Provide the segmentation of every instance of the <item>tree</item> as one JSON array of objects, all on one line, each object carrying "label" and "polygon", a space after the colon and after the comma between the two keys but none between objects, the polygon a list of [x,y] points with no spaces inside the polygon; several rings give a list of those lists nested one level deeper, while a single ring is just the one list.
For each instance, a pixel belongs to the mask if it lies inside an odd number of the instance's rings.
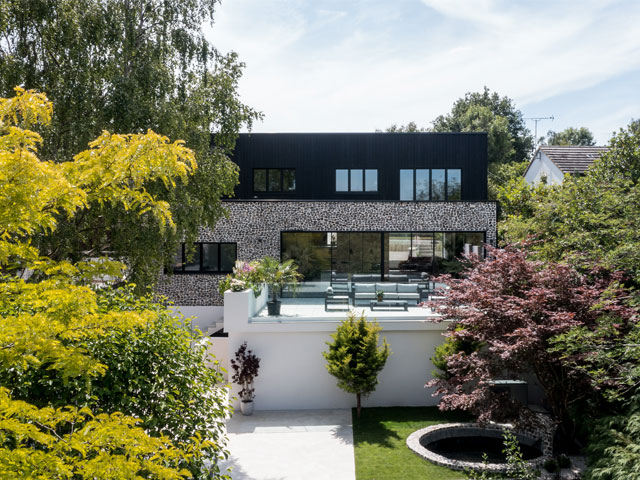
[{"label": "tree", "polygon": [[[427,132],[429,129],[422,127],[418,127],[416,123],[411,121],[405,125],[401,125],[393,124],[385,129],[384,132],[389,133],[406,133]],[[381,132],[379,129],[377,132]]]},{"label": "tree", "polygon": [[[6,478],[186,478],[207,460],[215,462],[209,468],[212,476],[220,476],[212,452],[223,453],[224,438],[220,432],[220,421],[228,413],[219,395],[210,390],[221,378],[214,372],[184,370],[189,357],[192,369],[205,368],[201,349],[191,350],[192,337],[184,330],[177,330],[167,311],[145,299],[123,296],[103,287],[112,278],[122,276],[123,264],[103,258],[79,262],[55,261],[39,255],[32,243],[40,234],[55,231],[61,219],[81,214],[93,204],[113,204],[142,221],[151,219],[167,229],[173,224],[169,206],[145,189],[149,182],[162,182],[170,189],[197,167],[190,150],[151,131],[143,135],[112,135],[105,131],[89,150],[76,156],[75,161],[58,164],[40,161],[35,154],[42,138],[30,128],[51,119],[52,106],[44,95],[17,88],[15,98],[0,100],[0,360],[0,472]],[[140,418],[117,413],[121,408]],[[162,333],[169,328],[171,341]],[[185,393],[172,391],[184,387]]]},{"label": "tree", "polygon": [[492,392],[492,382],[499,379],[519,379],[526,375],[533,375],[544,392],[552,412],[566,438],[573,438],[575,425],[570,414],[571,407],[585,400],[597,398],[597,391],[582,372],[571,368],[558,352],[551,350],[553,338],[578,326],[593,327],[599,317],[609,314],[631,318],[634,312],[621,306],[623,293],[612,287],[608,303],[601,304],[601,298],[613,279],[605,275],[595,275],[592,280],[563,264],[546,265],[540,262],[527,260],[525,251],[509,247],[503,250],[488,248],[489,259],[484,261],[474,256],[468,257],[473,265],[460,280],[445,278],[441,279],[451,287],[442,308],[442,317],[453,320],[448,333],[453,339],[481,346],[471,352],[461,351],[447,357],[447,376],[433,380],[427,386],[436,387],[436,394],[442,395],[439,407],[444,410],[464,409],[478,415],[480,421],[518,419],[528,414],[526,407],[506,395]]},{"label": "tree", "polygon": [[533,143],[533,139],[524,122],[521,112],[515,108],[512,100],[507,97],[502,97],[485,87],[483,92],[470,92],[455,102],[450,113],[446,115],[442,115],[434,119],[432,131],[437,132],[478,132],[483,131],[488,133],[488,159],[490,165],[495,164],[515,162],[522,162],[529,156]]},{"label": "tree", "polygon": [[42,157],[57,162],[69,161],[103,131],[143,133],[150,129],[172,138],[182,138],[195,154],[200,167],[180,189],[168,188],[162,181],[147,185],[147,190],[170,205],[175,230],[160,230],[157,222],[140,220],[111,204],[94,204],[84,214],[58,220],[56,231],[35,240],[43,253],[54,260],[71,259],[76,261],[87,255],[98,256],[107,251],[114,258],[125,259],[129,267],[129,278],[141,288],[154,282],[161,267],[172,262],[178,241],[194,242],[199,226],[212,226],[225,213],[219,198],[232,194],[237,181],[237,168],[228,158],[239,129],[262,116],[239,101],[237,83],[243,68],[235,53],[221,54],[203,36],[202,23],[212,22],[217,0],[188,0],[180,3],[157,0],[89,0],[35,1],[7,0],[0,11],[0,95],[9,95],[14,85],[47,92],[57,107],[47,128],[41,132],[44,140],[39,151]]},{"label": "tree", "polygon": [[547,132],[546,144],[550,145],[557,145],[564,146],[568,145],[587,146],[591,146],[595,145],[595,140],[591,131],[584,127],[577,128],[569,127],[560,132],[550,131]]},{"label": "tree", "polygon": [[347,392],[356,394],[357,402],[357,417],[360,418],[361,408],[361,397],[366,396],[374,391],[378,383],[377,376],[384,366],[388,357],[391,353],[389,346],[383,337],[383,346],[378,348],[380,327],[374,322],[368,322],[364,314],[357,318],[354,314],[350,313],[347,318],[337,328],[335,333],[331,335],[333,342],[326,342],[330,349],[322,354],[327,361],[326,368],[330,374],[338,379],[338,386]]},{"label": "tree", "polygon": [[636,286],[640,284],[640,237],[636,234],[640,229],[640,129],[640,122],[636,121],[616,134],[610,141],[609,150],[601,155],[584,174],[567,178],[562,186],[533,194],[530,204],[533,208],[529,216],[506,218],[501,228],[507,241],[516,242],[531,238],[536,240],[532,247],[533,251],[538,258],[551,261],[567,261],[585,273],[597,264],[612,270],[625,271]]}]

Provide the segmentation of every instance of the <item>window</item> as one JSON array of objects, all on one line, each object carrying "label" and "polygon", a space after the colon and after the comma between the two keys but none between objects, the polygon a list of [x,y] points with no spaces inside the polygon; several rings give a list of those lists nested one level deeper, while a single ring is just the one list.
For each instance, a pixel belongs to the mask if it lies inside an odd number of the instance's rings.
[{"label": "window", "polygon": [[184,243],[179,246],[176,255],[176,260],[174,264],[174,273],[231,273],[237,259],[237,243],[193,243],[193,249],[189,249]]},{"label": "window", "polygon": [[378,169],[336,169],[336,192],[378,192]]},{"label": "window", "polygon": [[399,199],[402,201],[442,201],[446,200],[453,201],[462,199],[462,190],[461,169],[400,169],[400,186]]},{"label": "window", "polygon": [[267,169],[253,169],[253,188],[254,192],[263,193],[281,193],[294,192],[296,188],[295,169],[280,169],[271,168]]}]

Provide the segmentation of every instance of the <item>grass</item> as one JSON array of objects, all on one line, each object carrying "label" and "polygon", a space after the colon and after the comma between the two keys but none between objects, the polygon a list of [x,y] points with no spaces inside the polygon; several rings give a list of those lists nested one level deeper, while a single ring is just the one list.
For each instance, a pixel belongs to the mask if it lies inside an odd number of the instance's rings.
[{"label": "grass", "polygon": [[463,479],[467,477],[463,473],[435,465],[419,457],[406,446],[406,438],[416,430],[435,424],[453,422],[470,421],[470,417],[457,413],[440,412],[436,407],[391,407],[387,408],[363,408],[360,419],[356,419],[356,410],[352,409],[356,475],[356,480],[426,480]]}]

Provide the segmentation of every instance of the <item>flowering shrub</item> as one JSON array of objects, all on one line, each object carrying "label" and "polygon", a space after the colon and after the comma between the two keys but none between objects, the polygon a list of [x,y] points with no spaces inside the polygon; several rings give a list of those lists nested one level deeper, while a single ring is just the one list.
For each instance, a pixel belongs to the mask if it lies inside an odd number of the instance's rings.
[{"label": "flowering shrub", "polygon": [[228,275],[219,285],[219,291],[222,296],[226,290],[230,290],[234,292],[239,292],[248,289],[252,289],[256,298],[260,295],[262,289],[263,281],[262,275],[258,269],[259,263],[258,261],[249,262],[237,260],[233,269],[233,273]]}]

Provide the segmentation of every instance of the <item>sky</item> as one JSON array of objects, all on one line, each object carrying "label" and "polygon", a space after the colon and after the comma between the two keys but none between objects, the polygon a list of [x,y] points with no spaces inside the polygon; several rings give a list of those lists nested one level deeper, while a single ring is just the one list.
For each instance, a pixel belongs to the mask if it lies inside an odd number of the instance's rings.
[{"label": "sky", "polygon": [[[427,128],[436,117],[450,111],[454,101],[472,91],[482,91],[484,86],[512,99],[525,118],[554,116],[554,120],[539,120],[537,136],[569,127],[587,127],[593,132],[598,144],[606,144],[612,133],[640,116],[640,0],[548,0],[223,0],[215,15],[215,23],[205,28],[206,37],[222,52],[235,51],[246,65],[238,90],[243,102],[264,113],[264,120],[254,125],[253,132],[366,132],[412,121]],[[527,120],[528,127],[534,133],[534,121]]]}]

